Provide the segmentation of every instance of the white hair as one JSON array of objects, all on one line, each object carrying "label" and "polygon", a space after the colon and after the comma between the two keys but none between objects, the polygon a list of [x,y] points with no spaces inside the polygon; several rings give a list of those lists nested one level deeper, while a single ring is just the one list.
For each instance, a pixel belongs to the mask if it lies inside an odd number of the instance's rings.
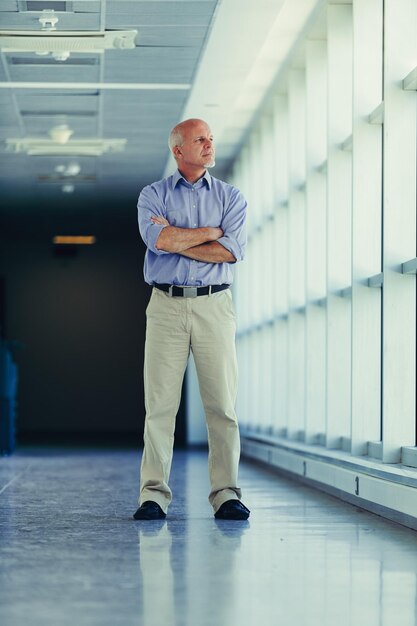
[{"label": "white hair", "polygon": [[184,139],[181,130],[177,126],[172,129],[172,130],[169,136],[168,143],[170,149],[173,150],[174,147],[178,146],[182,146],[184,143]]}]

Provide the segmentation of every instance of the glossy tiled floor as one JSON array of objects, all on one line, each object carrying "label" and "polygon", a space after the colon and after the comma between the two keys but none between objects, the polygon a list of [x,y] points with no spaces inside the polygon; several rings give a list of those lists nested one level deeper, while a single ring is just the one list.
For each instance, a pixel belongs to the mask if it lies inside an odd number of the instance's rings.
[{"label": "glossy tiled floor", "polygon": [[415,626],[417,622],[417,533],[287,480],[257,466],[241,463],[241,481],[245,503],[253,510],[249,522],[215,522],[206,499],[208,488],[205,452],[175,453],[172,482],[175,498],[165,522],[135,522],[131,517],[136,507],[139,454],[128,451],[72,451],[44,449],[0,459],[0,622],[2,626],[132,626],[290,626]]}]

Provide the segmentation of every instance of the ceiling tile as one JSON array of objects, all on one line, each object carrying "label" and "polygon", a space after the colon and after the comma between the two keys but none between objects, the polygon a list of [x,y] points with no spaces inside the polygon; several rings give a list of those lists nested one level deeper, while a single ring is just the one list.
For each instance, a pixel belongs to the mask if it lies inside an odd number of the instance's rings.
[{"label": "ceiling tile", "polygon": [[104,69],[105,80],[109,82],[162,83],[186,83],[190,81],[198,59],[199,53],[198,48],[140,48],[126,51],[109,50],[106,54]]}]

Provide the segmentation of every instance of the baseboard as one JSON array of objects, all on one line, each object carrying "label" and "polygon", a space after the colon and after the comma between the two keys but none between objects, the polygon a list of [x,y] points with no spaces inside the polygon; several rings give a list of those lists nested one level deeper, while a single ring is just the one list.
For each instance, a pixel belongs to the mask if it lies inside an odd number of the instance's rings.
[{"label": "baseboard", "polygon": [[286,476],[342,499],[357,507],[364,509],[413,529],[417,531],[417,471],[409,468],[388,467],[376,461],[351,456],[339,451],[330,451],[320,452],[316,446],[300,446],[287,441],[285,443],[262,441],[242,433],[242,455],[273,468]]}]

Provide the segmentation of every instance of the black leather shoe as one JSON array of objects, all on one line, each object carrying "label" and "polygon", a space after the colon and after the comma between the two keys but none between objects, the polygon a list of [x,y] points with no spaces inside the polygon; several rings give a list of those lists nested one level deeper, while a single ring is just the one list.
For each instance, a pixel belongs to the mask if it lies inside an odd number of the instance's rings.
[{"label": "black leather shoe", "polygon": [[139,520],[153,520],[162,519],[166,518],[166,515],[161,508],[156,502],[152,501],[146,501],[141,505],[133,515],[134,519]]},{"label": "black leather shoe", "polygon": [[243,503],[236,499],[232,499],[223,503],[217,511],[214,516],[217,519],[242,520],[247,520],[250,514],[250,511]]}]

